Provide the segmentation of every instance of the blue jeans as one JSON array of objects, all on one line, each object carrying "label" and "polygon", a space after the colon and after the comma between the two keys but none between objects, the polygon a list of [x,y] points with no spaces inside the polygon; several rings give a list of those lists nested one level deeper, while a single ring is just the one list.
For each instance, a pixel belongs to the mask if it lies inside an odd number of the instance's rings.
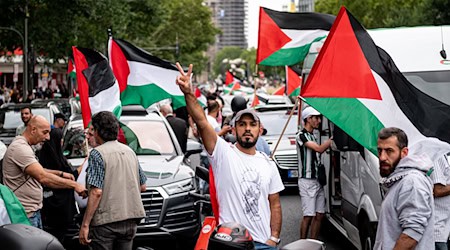
[{"label": "blue jeans", "polygon": [[435,242],[435,250],[448,250],[447,243],[448,242]]},{"label": "blue jeans", "polygon": [[271,246],[270,246],[264,243],[256,242],[255,240],[254,244],[255,246],[255,250],[276,250],[279,248]]},{"label": "blue jeans", "polygon": [[29,217],[29,220],[32,226],[41,229],[43,229],[42,223],[41,214],[40,210],[35,211],[31,217]]}]

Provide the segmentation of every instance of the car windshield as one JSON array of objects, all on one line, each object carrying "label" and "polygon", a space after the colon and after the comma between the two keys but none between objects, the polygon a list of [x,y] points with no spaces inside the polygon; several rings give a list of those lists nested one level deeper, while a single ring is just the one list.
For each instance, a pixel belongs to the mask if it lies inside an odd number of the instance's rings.
[{"label": "car windshield", "polygon": [[[262,124],[267,131],[266,137],[267,136],[269,136],[280,135],[289,117],[289,115],[285,113],[279,112],[264,112],[260,113],[257,114],[260,118]],[[296,116],[293,116],[289,122],[289,123],[286,129],[285,134],[290,134],[290,135],[298,133],[297,132],[297,123]]]},{"label": "car windshield", "polygon": [[[138,155],[176,155],[176,151],[171,137],[165,125],[162,121],[140,120],[134,121],[121,121],[121,129],[119,133],[118,140],[123,143],[126,143]],[[64,139],[64,144],[63,146],[64,154],[68,159],[77,158],[83,158],[87,156],[87,143],[85,140],[85,134],[80,123],[75,126],[70,127],[65,134]]]},{"label": "car windshield", "polygon": [[[3,109],[5,110],[0,110],[0,128],[7,129],[16,129],[18,126],[23,124],[22,120],[21,119],[21,115],[20,110],[9,110]],[[33,115],[41,115],[45,117],[49,122],[50,120],[50,114],[49,109],[41,108],[33,108],[32,111]]]}]

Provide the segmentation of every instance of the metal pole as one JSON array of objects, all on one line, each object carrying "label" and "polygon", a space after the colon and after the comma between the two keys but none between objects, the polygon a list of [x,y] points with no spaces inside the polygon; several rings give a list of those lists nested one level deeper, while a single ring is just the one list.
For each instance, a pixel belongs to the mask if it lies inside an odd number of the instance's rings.
[{"label": "metal pole", "polygon": [[28,71],[28,19],[29,15],[28,10],[28,1],[26,1],[25,8],[25,16],[24,35],[24,47],[23,51],[24,51],[23,57],[24,63],[23,69],[24,67],[23,78],[24,76],[23,93],[23,101],[26,101],[28,96],[28,80],[29,76]]}]

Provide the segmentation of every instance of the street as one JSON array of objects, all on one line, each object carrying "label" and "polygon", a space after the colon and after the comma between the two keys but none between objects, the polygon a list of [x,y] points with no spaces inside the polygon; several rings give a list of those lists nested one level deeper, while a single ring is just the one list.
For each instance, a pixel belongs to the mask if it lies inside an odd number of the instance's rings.
[{"label": "street", "polygon": [[[299,239],[299,232],[300,221],[302,217],[301,204],[300,197],[297,192],[295,188],[284,191],[281,195],[281,199],[283,219],[282,229],[281,236],[281,242],[280,246],[286,245],[294,241]],[[325,242],[326,249],[339,250],[351,250],[356,249],[339,231],[333,228],[328,222],[324,221],[320,234],[319,240]]]}]

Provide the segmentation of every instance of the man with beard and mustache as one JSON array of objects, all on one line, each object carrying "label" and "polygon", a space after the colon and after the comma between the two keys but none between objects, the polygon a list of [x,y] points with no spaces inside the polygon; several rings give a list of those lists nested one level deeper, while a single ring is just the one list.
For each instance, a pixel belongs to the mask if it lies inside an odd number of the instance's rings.
[{"label": "man with beard and mustache", "polygon": [[307,239],[309,229],[311,226],[311,231],[310,238],[317,239],[320,231],[321,222],[324,216],[325,210],[325,196],[323,188],[318,181],[318,171],[320,164],[320,154],[330,147],[332,142],[332,138],[329,139],[322,144],[318,144],[317,140],[313,132],[314,129],[318,129],[321,122],[321,115],[318,111],[311,107],[306,107],[302,112],[302,119],[304,123],[304,127],[302,131],[299,132],[296,138],[297,146],[298,159],[301,164],[299,164],[299,174],[298,185],[301,198],[303,216],[300,227],[300,239]]},{"label": "man with beard and mustache", "polygon": [[256,151],[255,146],[261,130],[260,120],[255,111],[248,109],[238,112],[232,123],[232,131],[237,139],[237,144],[230,144],[220,137],[209,123],[191,88],[192,65],[190,65],[188,72],[184,72],[181,65],[177,64],[180,73],[176,81],[185,97],[187,110],[196,124],[211,163],[214,176],[214,184],[216,188],[216,195],[219,206],[219,223],[238,222],[246,227],[254,240],[256,249],[275,249],[280,240],[280,235],[282,218],[279,192],[284,189],[279,173],[275,164],[263,153]]},{"label": "man with beard and mustache", "polygon": [[381,208],[374,249],[434,249],[434,210],[433,187],[431,180],[428,176],[431,174],[433,163],[427,155],[420,153],[408,155],[408,139],[406,134],[400,128],[383,128],[378,135],[378,153],[380,168],[380,175],[382,176],[381,185],[385,195]]}]

